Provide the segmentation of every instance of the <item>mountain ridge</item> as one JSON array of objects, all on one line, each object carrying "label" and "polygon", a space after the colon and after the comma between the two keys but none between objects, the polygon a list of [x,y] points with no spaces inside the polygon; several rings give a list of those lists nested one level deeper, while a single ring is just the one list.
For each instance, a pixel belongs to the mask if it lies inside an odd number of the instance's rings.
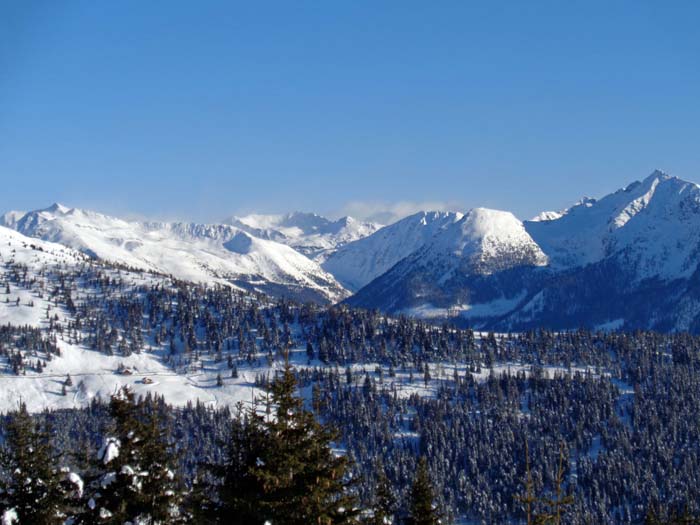
[{"label": "mountain ridge", "polygon": [[238,227],[257,237],[276,241],[290,246],[313,260],[321,263],[340,247],[369,235],[380,229],[381,225],[375,223],[357,220],[349,216],[344,216],[335,221],[314,213],[300,212],[296,211],[285,214],[275,215],[254,214],[243,216],[231,216],[222,222]]},{"label": "mountain ridge", "polygon": [[[346,217],[334,221],[313,213],[292,212],[287,214],[232,217],[222,223],[202,224],[187,222],[132,221],[57,204],[29,212],[8,212],[0,218],[0,224],[33,238],[59,243],[94,257],[206,284],[225,284],[249,290],[326,303],[345,301],[351,305],[504,330],[522,329],[539,325],[560,328],[607,326],[700,330],[700,186],[658,171],[598,199],[586,198],[559,212],[544,212],[530,220],[522,221],[509,212],[477,207],[467,212],[419,212],[383,227]],[[644,304],[644,293],[656,294],[653,305]]]},{"label": "mountain ridge", "polygon": [[[10,226],[23,235],[65,245],[96,258],[137,268],[172,275],[181,279],[204,283],[221,284],[319,302],[334,302],[347,296],[347,292],[335,280],[317,264],[288,246],[274,241],[256,238],[231,225],[172,222],[146,222],[128,221],[96,212],[55,204],[49,207],[25,213],[20,219],[9,223],[4,216],[0,224]],[[241,243],[228,244],[239,235],[249,236],[247,250],[234,249]]]},{"label": "mountain ridge", "polygon": [[[700,307],[697,290],[699,280],[698,259],[700,252],[700,186],[656,170],[647,177],[599,199],[585,199],[560,213],[529,221],[517,221],[534,243],[515,250],[505,250],[502,257],[495,257],[497,271],[485,272],[469,262],[469,254],[460,256],[441,247],[439,235],[345,300],[351,305],[425,317],[450,319],[455,322],[503,330],[516,330],[539,326],[559,328],[593,327],[613,322],[620,326],[674,330],[700,330]],[[496,250],[508,247],[508,236],[496,235],[492,241]],[[649,307],[642,298],[644,293],[655,294],[654,303]],[[452,229],[457,241],[469,244],[469,231],[462,237]],[[373,241],[371,236],[362,241],[368,244]],[[515,256],[517,264],[508,264]]]}]

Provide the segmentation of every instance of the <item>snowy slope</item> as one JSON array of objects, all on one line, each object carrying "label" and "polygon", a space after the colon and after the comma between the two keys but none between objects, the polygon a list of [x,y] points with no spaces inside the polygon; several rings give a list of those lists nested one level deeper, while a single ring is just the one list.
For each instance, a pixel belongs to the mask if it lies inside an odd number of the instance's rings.
[{"label": "snowy slope", "polygon": [[336,301],[346,296],[345,290],[317,264],[288,246],[269,240],[259,239],[231,225],[206,225],[183,223],[131,222],[89,211],[69,208],[56,204],[48,208],[28,213],[13,225],[17,230],[25,235],[62,244],[97,258],[141,269],[172,275],[180,279],[206,283],[222,283],[305,299],[320,301]]},{"label": "snowy slope", "polygon": [[[70,269],[90,262],[87,256],[64,246],[26,237],[16,231],[0,226],[0,281],[7,282],[8,266],[17,264],[25,267],[35,281],[35,291],[10,285],[10,295],[6,294],[4,285],[0,294],[0,326],[8,324],[40,327],[46,324],[46,310],[51,304],[47,296],[43,296],[49,286],[41,277],[42,271],[47,268]],[[51,313],[62,318],[64,314],[59,310],[55,310]]]},{"label": "snowy slope", "polygon": [[273,240],[290,246],[316,261],[321,262],[337,249],[349,243],[370,235],[381,226],[370,222],[363,222],[347,216],[334,221],[313,213],[295,212],[283,215],[251,215],[226,219],[224,223],[235,226],[259,238]]},{"label": "snowy slope", "polygon": [[398,262],[420,248],[442,229],[458,221],[464,216],[460,213],[450,212],[419,212],[381,229],[371,235],[340,248],[323,263],[323,268],[331,273],[349,290],[358,290],[393,267]]},{"label": "snowy slope", "polygon": [[[21,375],[15,375],[5,370],[0,374],[0,412],[15,408],[20,399],[26,403],[30,411],[84,406],[95,397],[106,399],[122,385],[130,385],[138,394],[153,393],[163,395],[173,404],[180,405],[197,399],[211,406],[223,405],[234,406],[237,401],[248,401],[260,392],[253,387],[255,373],[243,368],[237,379],[227,378],[223,388],[213,388],[218,372],[225,373],[221,365],[207,360],[204,368],[188,373],[179,373],[164,364],[162,352],[146,352],[125,356],[109,356],[68,341],[68,331],[56,339],[62,355],[46,360],[46,366],[40,374],[32,369]],[[69,323],[73,317],[62,307],[51,300],[49,292],[58,284],[46,277],[51,271],[70,272],[83,267],[96,266],[98,262],[83,254],[61,245],[26,237],[16,231],[0,226],[0,311],[0,325],[31,326],[48,333],[50,323]],[[155,284],[168,285],[168,278],[136,272],[132,273],[100,266],[100,270],[133,286]],[[17,285],[8,274],[12,268],[27,268],[27,285]],[[66,396],[61,395],[61,386],[67,374],[71,375],[74,385]],[[121,366],[133,371],[128,377],[117,372]],[[77,301],[87,290],[72,290]],[[9,281],[11,290],[8,296],[5,286]],[[144,383],[145,376],[154,382],[148,384]]]},{"label": "snowy slope", "polygon": [[648,177],[599,200],[587,199],[567,210],[560,217],[553,220],[526,222],[526,229],[550,258],[552,266],[559,269],[577,267],[598,262],[608,257],[622,257],[635,268],[639,278],[659,277],[663,279],[686,278],[695,270],[700,242],[700,186],[656,171]]},{"label": "snowy slope", "polygon": [[0,256],[4,261],[14,260],[37,270],[45,264],[77,264],[89,260],[87,256],[75,250],[57,243],[47,242],[43,240],[28,237],[10,228],[0,225]]},{"label": "snowy slope", "polygon": [[[26,237],[15,231],[0,226],[0,326],[31,327],[39,329],[47,340],[54,340],[61,355],[33,351],[20,341],[16,346],[3,342],[3,350],[0,354],[0,412],[15,409],[20,399],[33,412],[44,410],[87,406],[95,398],[106,400],[122,386],[128,386],[139,395],[163,395],[168,403],[178,406],[197,401],[211,407],[234,406],[261,398],[263,393],[256,385],[256,377],[263,375],[269,377],[284,365],[280,356],[269,362],[265,351],[260,350],[254,363],[239,358],[237,377],[233,377],[225,359],[217,359],[211,348],[203,348],[195,363],[187,361],[188,357],[180,354],[184,366],[173,361],[167,342],[158,343],[147,337],[147,345],[143,350],[125,355],[118,352],[101,352],[90,348],[90,330],[75,331],[77,317],[68,311],[59,296],[52,298],[52,291],[61,287],[62,276],[73,274],[68,280],[71,296],[77,305],[102,295],[92,280],[112,279],[113,299],[123,294],[130,296],[138,295],[144,286],[175,289],[173,280],[160,275],[116,268],[61,245]],[[398,395],[406,396],[416,393],[431,395],[437,388],[437,383],[409,385],[406,373],[397,373]],[[309,361],[305,345],[299,343],[290,349],[290,360],[296,368],[326,366],[318,360]],[[27,368],[18,374],[12,373],[8,356],[22,352]],[[361,377],[369,369],[374,370],[378,364],[367,363],[353,365],[354,373]],[[266,300],[248,296],[249,300],[264,309]],[[63,385],[69,374],[73,383],[63,393]],[[42,371],[35,369],[32,364],[39,360],[44,362]],[[77,332],[82,341],[75,341]]]}]

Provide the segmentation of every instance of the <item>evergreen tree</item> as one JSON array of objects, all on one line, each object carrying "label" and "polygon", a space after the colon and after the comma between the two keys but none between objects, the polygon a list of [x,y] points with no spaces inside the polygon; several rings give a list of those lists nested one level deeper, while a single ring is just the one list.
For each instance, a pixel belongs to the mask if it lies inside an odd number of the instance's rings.
[{"label": "evergreen tree", "polygon": [[405,523],[408,525],[438,525],[440,523],[440,515],[434,505],[434,495],[429,475],[427,463],[425,457],[421,457],[418,462],[415,479],[411,489],[409,509],[409,516]]},{"label": "evergreen tree", "polygon": [[561,525],[564,515],[569,509],[574,502],[573,496],[569,494],[565,496],[564,492],[565,470],[568,465],[568,461],[565,462],[565,449],[563,441],[560,445],[558,468],[554,480],[554,497],[542,498],[542,502],[548,507],[548,511],[537,516],[536,523],[551,523],[554,525]]},{"label": "evergreen tree", "polygon": [[117,395],[112,396],[109,407],[114,423],[114,436],[108,437],[97,455],[96,474],[91,481],[91,491],[87,497],[87,510],[79,522],[88,524],[97,523],[120,525],[127,522],[156,524],[175,523],[179,522],[178,507],[180,498],[177,478],[172,464],[174,460],[172,447],[168,440],[167,431],[154,403],[136,400],[133,393],[125,386]]},{"label": "evergreen tree", "polygon": [[253,408],[247,412],[246,419],[242,425],[235,424],[230,446],[228,463],[217,473],[223,478],[219,490],[219,522],[227,522],[233,514],[241,524],[260,525],[268,521],[276,525],[335,525],[355,522],[354,498],[349,494],[345,473],[347,465],[346,457],[335,457],[329,445],[338,435],[328,427],[317,422],[312,412],[304,409],[302,399],[296,395],[297,383],[291,366],[287,363],[282,374],[274,379],[270,386],[270,403],[274,410],[271,416],[261,415]]},{"label": "evergreen tree", "polygon": [[378,478],[375,487],[374,496],[373,515],[368,525],[390,525],[395,522],[396,504],[396,500],[392,492],[390,483],[380,463],[376,468],[378,472]]},{"label": "evergreen tree", "polygon": [[51,447],[48,428],[37,425],[28,413],[25,404],[21,403],[17,411],[9,415],[9,420],[6,426],[4,447],[0,453],[0,466],[2,470],[0,485],[0,513],[13,510],[21,524],[45,525],[63,523],[62,513],[66,506],[66,497],[62,483],[64,477],[58,467]]},{"label": "evergreen tree", "polygon": [[203,470],[195,481],[194,489],[188,505],[197,523],[227,523],[227,518],[234,515],[238,523],[245,525],[262,523],[259,519],[256,509],[256,499],[259,495],[259,489],[251,473],[255,467],[264,445],[265,437],[260,426],[248,420],[249,413],[244,413],[239,404],[237,415],[231,422],[230,433],[226,447],[227,451],[225,464],[207,463],[202,464]]}]

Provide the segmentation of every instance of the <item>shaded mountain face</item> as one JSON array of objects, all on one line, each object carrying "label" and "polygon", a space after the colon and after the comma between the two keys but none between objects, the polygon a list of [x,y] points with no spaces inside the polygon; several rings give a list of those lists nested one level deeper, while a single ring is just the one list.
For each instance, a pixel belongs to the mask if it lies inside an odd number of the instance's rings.
[{"label": "shaded mountain face", "polygon": [[283,215],[251,215],[226,219],[225,223],[238,227],[256,237],[275,241],[292,247],[301,253],[318,262],[322,262],[338,249],[347,244],[372,234],[381,226],[370,222],[363,222],[347,216],[334,221],[313,213],[295,212]]},{"label": "shaded mountain face", "polygon": [[358,290],[384,274],[400,261],[422,247],[440,230],[458,221],[464,216],[460,213],[450,212],[419,212],[381,229],[371,235],[342,247],[337,250],[322,264],[323,268],[335,276],[341,284],[351,291]]},{"label": "shaded mountain face", "polygon": [[[700,187],[657,171],[645,179],[598,200],[586,199],[563,212],[543,214],[535,220],[523,222],[504,212],[473,210],[462,219],[443,229],[347,300],[352,305],[435,318],[450,318],[459,323],[505,330],[545,326],[556,328],[599,327],[655,328],[665,330],[700,330],[700,271]],[[376,233],[361,242],[371,245]],[[344,248],[350,251],[357,242]]]},{"label": "shaded mountain face", "polygon": [[26,236],[62,244],[98,259],[119,263],[130,267],[172,275],[180,279],[203,283],[234,285],[241,288],[318,302],[335,302],[349,295],[335,279],[316,263],[288,246],[274,241],[255,237],[232,225],[153,222],[132,222],[89,211],[71,208],[56,204],[46,209],[29,212],[18,218],[3,223]]},{"label": "shaded mountain face", "polygon": [[539,268],[547,265],[547,257],[527,233],[521,221],[508,212],[477,208],[456,220],[442,226],[418,249],[403,259],[348,300],[352,305],[367,306],[367,302],[382,301],[374,307],[390,311],[428,317],[440,317],[448,315],[448,311],[469,308],[474,297],[481,294],[473,289],[475,281],[495,281],[515,269],[528,268]]}]

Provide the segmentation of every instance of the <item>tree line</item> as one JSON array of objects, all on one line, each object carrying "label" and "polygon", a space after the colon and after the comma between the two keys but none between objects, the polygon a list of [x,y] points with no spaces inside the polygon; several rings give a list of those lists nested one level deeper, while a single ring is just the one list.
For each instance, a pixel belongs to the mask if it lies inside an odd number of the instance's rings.
[{"label": "tree line", "polygon": [[[397,509],[388,489],[380,490],[375,507],[362,507],[356,497],[346,455],[336,453],[331,447],[339,435],[330,426],[320,423],[297,394],[297,378],[289,364],[271,381],[265,402],[247,409],[240,408],[229,422],[229,441],[219,444],[224,451],[219,462],[208,457],[200,462],[195,476],[188,484],[178,468],[177,455],[183,453],[175,447],[169,413],[152,400],[137,398],[126,386],[112,396],[107,409],[109,420],[101,446],[95,450],[83,442],[84,449],[70,458],[61,458],[52,445],[50,426],[31,417],[23,403],[7,417],[0,463],[0,513],[3,524],[134,524],[221,523],[299,525],[383,524],[398,523]],[[401,521],[407,525],[438,525],[440,516],[426,466],[423,462],[416,472],[410,511]]]}]

